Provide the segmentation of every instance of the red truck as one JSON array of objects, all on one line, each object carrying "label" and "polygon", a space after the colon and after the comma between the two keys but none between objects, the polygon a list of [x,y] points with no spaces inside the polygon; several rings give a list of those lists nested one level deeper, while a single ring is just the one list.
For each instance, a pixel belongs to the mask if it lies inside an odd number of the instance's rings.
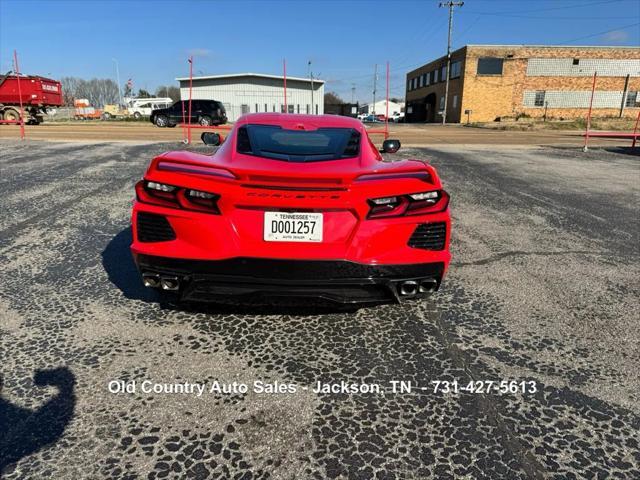
[{"label": "red truck", "polygon": [[9,72],[4,75],[0,75],[0,120],[7,122],[20,121],[20,96],[22,100],[22,104],[24,111],[24,121],[28,124],[38,124],[42,122],[48,107],[62,106],[63,102],[61,83],[53,79],[37,76],[20,75],[18,84],[18,76]]}]

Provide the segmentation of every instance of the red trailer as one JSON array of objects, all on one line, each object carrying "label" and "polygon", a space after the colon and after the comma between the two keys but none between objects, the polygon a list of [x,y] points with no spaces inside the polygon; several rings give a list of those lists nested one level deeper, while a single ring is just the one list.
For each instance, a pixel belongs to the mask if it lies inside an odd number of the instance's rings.
[{"label": "red trailer", "polygon": [[20,121],[20,99],[21,97],[25,116],[24,121],[29,124],[37,124],[41,123],[48,107],[61,106],[63,102],[61,83],[55,80],[38,76],[16,75],[9,72],[5,75],[0,75],[0,120],[11,121]]}]

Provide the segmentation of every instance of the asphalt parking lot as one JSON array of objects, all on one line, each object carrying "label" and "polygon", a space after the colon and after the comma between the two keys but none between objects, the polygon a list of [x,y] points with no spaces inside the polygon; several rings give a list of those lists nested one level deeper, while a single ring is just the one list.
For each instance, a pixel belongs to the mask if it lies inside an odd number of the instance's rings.
[{"label": "asphalt parking lot", "polygon": [[[453,261],[443,289],[426,302],[361,309],[356,314],[289,310],[250,311],[183,308],[163,302],[141,285],[128,252],[131,235],[128,226],[133,188],[151,156],[171,147],[167,144],[77,143],[3,140],[0,144],[0,271],[0,424],[6,432],[0,440],[0,474],[9,479],[193,478],[276,479],[499,479],[640,478],[640,451],[639,214],[640,158],[627,151],[592,150],[585,155],[574,148],[534,147],[446,146],[401,150],[401,155],[427,157],[436,165],[453,200]],[[394,380],[429,386],[431,381],[535,381],[536,393],[449,393],[426,390],[378,394],[315,393],[310,389],[291,394],[224,393],[200,396],[145,393],[111,394],[106,386],[113,380],[168,382],[278,382],[313,387],[317,381],[390,384]]]}]

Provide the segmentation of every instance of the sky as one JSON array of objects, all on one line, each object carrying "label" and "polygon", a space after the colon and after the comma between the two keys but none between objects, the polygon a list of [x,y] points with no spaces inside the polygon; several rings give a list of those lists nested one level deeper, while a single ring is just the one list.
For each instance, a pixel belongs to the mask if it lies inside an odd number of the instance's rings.
[{"label": "sky", "polygon": [[[0,0],[0,72],[12,71],[13,51],[17,49],[22,73],[53,77],[116,78],[116,64],[122,85],[131,77],[136,91],[141,87],[152,92],[160,85],[178,85],[174,78],[188,75],[188,55],[194,56],[194,75],[252,72],[271,74],[282,74],[282,61],[286,58],[288,75],[309,77],[309,60],[314,76],[326,80],[325,90],[335,92],[348,101],[369,102],[372,96],[375,64],[378,65],[378,98],[384,95],[385,65],[390,62],[390,96],[404,97],[406,72],[446,54],[448,10],[438,6],[439,0],[291,0],[287,1],[157,0],[141,1],[99,0]],[[455,8],[452,45],[454,49],[469,44],[618,45],[640,45],[640,0],[464,0],[464,7]]]}]

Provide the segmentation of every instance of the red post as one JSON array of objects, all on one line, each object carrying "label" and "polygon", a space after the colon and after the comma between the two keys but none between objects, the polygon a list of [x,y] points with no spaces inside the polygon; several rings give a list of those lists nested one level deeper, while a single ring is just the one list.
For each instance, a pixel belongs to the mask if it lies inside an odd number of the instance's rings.
[{"label": "red post", "polygon": [[583,149],[584,152],[588,151],[589,129],[590,131],[591,121],[592,109],[597,77],[597,72],[594,72],[592,89],[589,107],[586,124],[585,139]]},{"label": "red post", "polygon": [[25,137],[24,118],[24,112],[21,92],[20,79],[20,73],[17,54],[17,50],[14,50],[14,60],[16,77],[20,107],[20,130],[21,138],[23,141]]},{"label": "red post", "polygon": [[387,61],[386,66],[386,103],[385,126],[385,132],[384,136],[385,140],[389,137],[388,131],[388,122],[389,104],[388,106],[389,100],[389,61]]},{"label": "red post", "polygon": [[188,61],[189,61],[190,67],[189,92],[189,115],[187,127],[188,134],[188,138],[187,143],[190,144],[192,139],[191,132],[192,107],[192,90],[193,68],[193,56],[191,56]]},{"label": "red post", "polygon": [[283,68],[284,88],[284,113],[288,113],[287,102],[287,97],[286,78],[286,59],[283,59]]},{"label": "red post", "polygon": [[632,144],[632,148],[634,148],[636,147],[637,139],[637,134],[640,121],[640,112],[639,110],[638,115],[635,123],[634,132],[633,130],[634,135]]}]

